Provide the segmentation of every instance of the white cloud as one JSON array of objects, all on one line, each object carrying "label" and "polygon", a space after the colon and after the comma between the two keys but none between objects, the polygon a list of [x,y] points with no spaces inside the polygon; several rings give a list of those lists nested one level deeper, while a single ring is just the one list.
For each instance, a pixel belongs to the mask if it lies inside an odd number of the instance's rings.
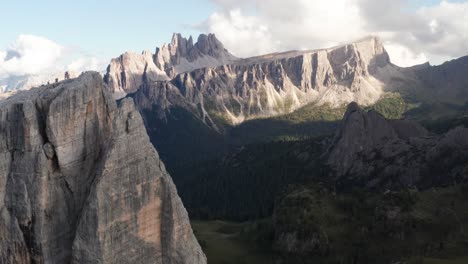
[{"label": "white cloud", "polygon": [[97,70],[102,71],[105,64],[101,61],[92,56],[85,56],[78,50],[66,47],[44,37],[31,35],[19,35],[17,39],[8,47],[0,51],[0,82],[7,83],[13,79],[22,76],[37,76],[41,75],[48,76],[59,74],[63,74],[64,71],[71,70],[77,72],[88,70]]},{"label": "white cloud", "polygon": [[[431,7],[423,8],[417,11],[417,15],[426,22],[429,28],[429,32],[424,32],[420,35],[416,36],[421,43],[419,44],[425,44],[430,53],[437,55],[444,55],[448,57],[459,57],[467,54],[468,50],[468,2],[462,3],[453,3],[446,1],[442,1],[439,5]],[[423,41],[428,41],[427,43],[423,43]]]},{"label": "white cloud", "polygon": [[250,15],[246,4],[241,3],[239,8],[229,9],[234,5],[234,1],[224,0],[215,0],[216,3],[224,5],[223,10],[212,14],[204,24],[204,29],[217,35],[224,42],[226,46],[239,56],[249,56],[276,51],[295,49],[307,49],[313,47],[321,47],[325,45],[331,45],[351,39],[360,37],[364,32],[360,31],[361,24],[358,7],[352,0],[330,0],[326,2],[317,0],[292,0],[288,1],[276,0],[258,0],[253,3],[256,12]]},{"label": "white cloud", "polygon": [[6,50],[0,52],[0,77],[5,77],[11,75],[19,76],[23,75],[36,74],[40,73],[53,67],[57,60],[62,56],[64,48],[60,45],[52,41],[45,38],[31,35],[20,35],[14,43]]},{"label": "white cloud", "polygon": [[444,1],[432,6],[413,9],[409,8],[407,0],[382,1],[368,0],[331,0],[327,1],[313,0],[255,0],[251,1],[217,0],[211,0],[221,8],[209,17],[203,25],[203,29],[216,34],[234,54],[241,56],[249,56],[281,50],[323,48],[360,38],[366,35],[376,34],[382,37],[386,43],[390,43],[388,49],[392,60],[395,64],[403,66],[428,60],[433,64],[437,64],[449,59],[462,56],[468,54],[468,3],[463,3]]},{"label": "white cloud", "polygon": [[7,54],[6,51],[1,51],[0,49],[0,61],[4,62],[2,61],[4,61]]},{"label": "white cloud", "polygon": [[104,68],[105,62],[94,57],[80,57],[80,58],[73,60],[70,64],[66,66],[67,71],[72,71],[77,73],[85,71],[96,71],[100,72],[105,69]]},{"label": "white cloud", "polygon": [[391,54],[391,61],[396,64],[403,67],[408,67],[428,62],[427,56],[423,53],[416,53],[404,46],[397,43],[387,42],[384,45],[388,53]]},{"label": "white cloud", "polygon": [[[226,46],[231,49],[236,51],[236,55],[241,56],[250,56],[250,55],[266,53],[276,51],[278,43],[273,39],[268,27],[262,23],[258,17],[244,15],[240,9],[235,9],[227,12],[212,14],[206,23],[210,32],[213,32],[220,36]],[[256,43],[253,45],[250,43]]]}]

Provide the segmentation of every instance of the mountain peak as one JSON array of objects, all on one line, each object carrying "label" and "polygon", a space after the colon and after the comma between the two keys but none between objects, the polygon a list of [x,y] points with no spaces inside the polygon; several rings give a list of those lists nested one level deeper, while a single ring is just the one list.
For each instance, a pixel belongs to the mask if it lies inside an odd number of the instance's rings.
[{"label": "mountain peak", "polygon": [[193,70],[199,68],[219,66],[236,60],[237,58],[227,51],[222,43],[218,40],[214,34],[200,34],[196,43],[193,43],[193,38],[190,36],[188,40],[179,33],[174,33],[170,44],[157,49],[154,56],[156,65],[162,70],[166,71],[167,75],[171,78],[175,76],[176,74]]},{"label": "mountain peak", "polygon": [[177,45],[177,42],[178,44],[180,39],[186,39],[179,33],[173,33],[172,39],[171,40],[171,44],[173,45]]},{"label": "mountain peak", "polygon": [[198,37],[197,42],[213,42],[218,43],[222,45],[223,44],[219,41],[214,33],[211,33],[207,34],[200,34]]},{"label": "mountain peak", "polygon": [[372,42],[382,44],[381,38],[379,36],[375,35],[369,35],[364,37],[360,39],[354,42]]},{"label": "mountain peak", "polygon": [[118,58],[111,61],[106,73],[105,80],[113,89],[117,98],[123,96],[127,93],[136,91],[144,82],[144,79],[151,81],[159,81],[171,79],[178,74],[201,68],[210,67],[215,67],[230,63],[238,59],[227,51],[222,43],[218,40],[214,34],[201,34],[198,38],[197,43],[193,43],[192,35],[188,39],[179,33],[174,33],[170,43],[157,48],[155,54],[145,51],[140,55],[136,54],[130,55],[126,53]]},{"label": "mountain peak", "polygon": [[345,112],[344,119],[346,120],[347,117],[352,113],[357,111],[361,111],[362,110],[357,103],[353,101],[354,102],[349,103],[347,107],[346,114]]},{"label": "mountain peak", "polygon": [[[185,53],[193,47],[193,41],[190,36],[189,40],[188,40],[179,33],[174,33],[170,43],[169,45],[164,45],[161,49],[169,48],[171,54],[180,53]],[[158,53],[159,48],[157,48],[155,53]]]},{"label": "mountain peak", "polygon": [[[209,55],[214,56],[218,55],[223,52],[228,52],[224,47],[221,41],[219,41],[215,35],[211,33],[207,34],[200,34],[197,39],[197,43],[193,43],[193,39],[191,35],[187,40],[181,33],[173,33],[173,35],[170,43],[164,45],[160,48],[156,48],[156,55],[159,53],[164,52],[165,49],[169,49],[172,54],[180,53],[178,54],[183,55],[189,59],[195,59],[188,56],[192,49],[196,46],[197,51],[202,53],[197,55]],[[192,52],[193,56],[197,52]]]},{"label": "mountain peak", "polygon": [[197,51],[201,54],[209,55],[215,57],[222,57],[227,55],[229,57],[233,56],[225,49],[223,44],[216,38],[215,34],[211,34],[205,35],[206,34],[201,34],[198,38],[197,43],[194,45],[197,47]]}]

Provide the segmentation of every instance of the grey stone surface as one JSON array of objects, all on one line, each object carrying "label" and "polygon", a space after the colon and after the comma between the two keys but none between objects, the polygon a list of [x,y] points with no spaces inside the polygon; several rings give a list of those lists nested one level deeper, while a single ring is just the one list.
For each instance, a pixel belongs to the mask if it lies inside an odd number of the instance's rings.
[{"label": "grey stone surface", "polygon": [[109,90],[98,73],[84,73],[79,78],[20,92],[0,102],[0,263],[206,263],[206,259],[192,232],[187,214],[178,196],[171,179],[150,142],[140,116],[135,110],[131,99],[126,99],[117,106]]},{"label": "grey stone surface", "polygon": [[43,146],[44,153],[48,159],[53,159],[55,155],[55,151],[53,145],[48,142]]}]

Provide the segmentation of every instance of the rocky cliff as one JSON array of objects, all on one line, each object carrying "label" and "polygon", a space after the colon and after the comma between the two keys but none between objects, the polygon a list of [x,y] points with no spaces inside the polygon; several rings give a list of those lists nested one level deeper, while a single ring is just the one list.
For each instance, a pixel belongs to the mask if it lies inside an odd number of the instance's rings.
[{"label": "rocky cliff", "polygon": [[178,34],[174,34],[171,43],[165,44],[160,48],[156,48],[155,55],[148,51],[144,51],[141,55],[129,52],[123,54],[119,57],[111,60],[106,73],[105,80],[114,91],[115,97],[119,98],[123,96],[127,93],[132,93],[139,89],[143,82],[151,82],[171,79],[177,74],[200,68],[210,67],[214,67],[235,61],[237,58],[228,52],[220,41],[212,34],[199,36],[197,41],[194,45],[192,37],[187,39]]},{"label": "rocky cliff", "polygon": [[79,78],[20,92],[0,102],[0,263],[206,263],[206,259],[192,232],[186,212],[178,196],[174,185],[157,153],[150,143],[140,116],[135,109],[131,99],[126,99],[116,105],[108,88],[98,73],[84,73]]},{"label": "rocky cliff", "polygon": [[328,152],[328,164],[333,168],[335,177],[345,185],[358,184],[371,188],[417,187],[422,188],[433,186],[443,186],[468,180],[468,129],[461,127],[456,128],[443,135],[437,135],[431,134],[415,122],[404,120],[388,120],[374,111],[365,112],[355,102],[348,106],[341,128],[337,132],[333,143]]}]

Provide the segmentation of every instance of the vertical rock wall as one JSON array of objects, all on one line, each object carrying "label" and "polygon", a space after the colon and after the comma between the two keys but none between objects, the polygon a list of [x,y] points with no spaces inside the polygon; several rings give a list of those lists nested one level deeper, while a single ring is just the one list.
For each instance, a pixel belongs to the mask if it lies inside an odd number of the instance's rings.
[{"label": "vertical rock wall", "polygon": [[206,263],[205,258],[192,232],[186,212],[177,194],[171,179],[150,142],[140,116],[134,109],[132,100],[126,99],[118,107],[98,73],[85,73],[79,78],[22,92],[0,102],[0,263]]}]

